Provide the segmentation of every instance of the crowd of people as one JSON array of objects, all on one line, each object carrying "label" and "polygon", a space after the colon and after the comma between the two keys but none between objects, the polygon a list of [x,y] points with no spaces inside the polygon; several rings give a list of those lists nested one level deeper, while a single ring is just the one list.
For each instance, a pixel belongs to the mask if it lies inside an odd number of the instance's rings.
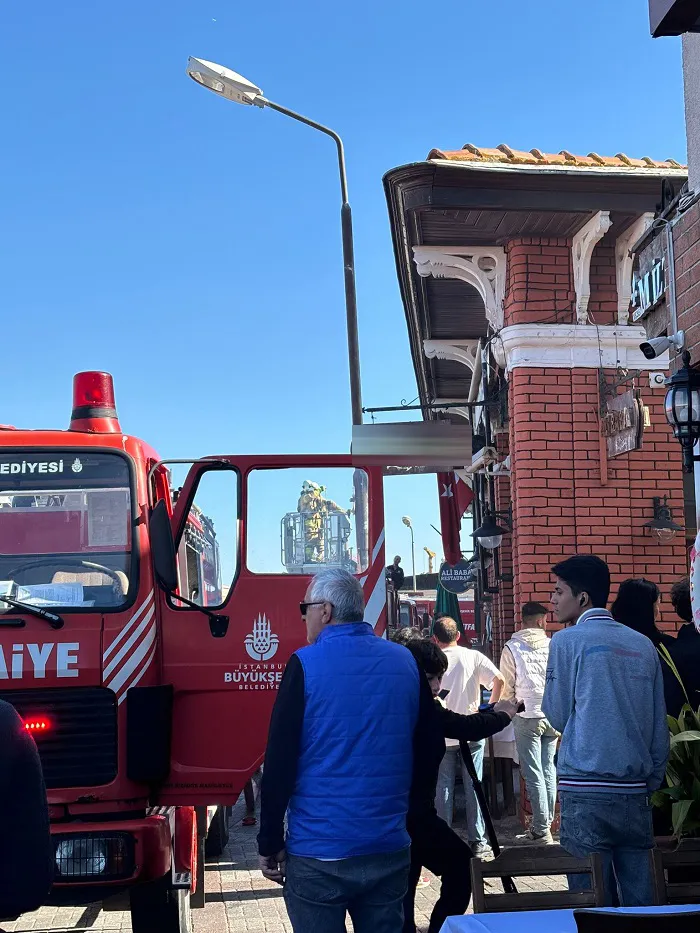
[{"label": "crowd of people", "polygon": [[[624,582],[609,612],[610,576],[607,564],[593,555],[577,555],[554,566],[553,618],[566,625],[551,638],[546,634],[548,607],[534,601],[524,604],[515,633],[503,648],[499,668],[481,652],[460,645],[458,624],[446,615],[435,620],[430,638],[409,628],[399,629],[392,641],[377,637],[364,618],[364,597],[359,580],[342,570],[323,570],[312,581],[300,606],[309,645],[295,652],[286,668],[272,716],[261,788],[259,847],[262,874],[282,885],[293,930],[342,931],[349,913],[356,933],[415,933],[414,898],[423,867],[441,878],[441,890],[430,920],[429,933],[437,933],[447,916],[464,913],[470,901],[470,858],[492,856],[479,800],[485,740],[513,723],[515,744],[532,811],[531,825],[514,842],[529,845],[551,845],[558,789],[561,846],[573,856],[601,854],[606,904],[644,907],[653,901],[649,851],[655,844],[649,795],[663,784],[669,751],[667,712],[675,716],[684,702],[700,703],[700,636],[693,625],[688,580],[674,586],[671,597],[675,611],[685,624],[674,638],[658,630],[659,590],[646,579]],[[466,841],[452,829],[457,771],[462,771],[466,810]],[[577,890],[590,881],[585,875],[569,877],[569,889]]]}]

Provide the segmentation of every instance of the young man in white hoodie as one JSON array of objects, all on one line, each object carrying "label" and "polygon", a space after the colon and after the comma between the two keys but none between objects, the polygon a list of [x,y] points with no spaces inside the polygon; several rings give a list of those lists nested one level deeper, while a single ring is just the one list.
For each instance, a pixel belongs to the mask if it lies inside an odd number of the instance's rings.
[{"label": "young man in white hoodie", "polygon": [[551,826],[554,816],[556,796],[556,769],[554,761],[558,735],[544,716],[541,705],[544,692],[550,640],[546,633],[547,609],[539,603],[529,602],[522,607],[522,622],[520,628],[506,644],[501,655],[500,670],[504,680],[502,699],[514,699],[525,704],[525,710],[514,717],[513,722],[516,746],[532,809],[532,823],[527,832],[515,839],[522,844],[552,844]]}]

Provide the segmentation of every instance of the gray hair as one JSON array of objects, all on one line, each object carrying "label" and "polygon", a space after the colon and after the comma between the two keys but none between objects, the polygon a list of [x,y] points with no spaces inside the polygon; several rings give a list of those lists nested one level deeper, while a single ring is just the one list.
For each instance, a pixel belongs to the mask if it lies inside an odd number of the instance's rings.
[{"label": "gray hair", "polygon": [[339,623],[361,622],[364,618],[365,601],[362,586],[358,579],[347,571],[340,569],[328,569],[321,571],[314,576],[311,583],[310,596],[311,601],[323,601],[331,603],[333,607],[333,620]]}]

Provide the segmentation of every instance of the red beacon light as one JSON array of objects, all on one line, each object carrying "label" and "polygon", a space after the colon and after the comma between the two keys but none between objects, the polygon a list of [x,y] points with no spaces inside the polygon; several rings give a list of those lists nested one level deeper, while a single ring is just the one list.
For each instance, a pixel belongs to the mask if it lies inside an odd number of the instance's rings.
[{"label": "red beacon light", "polygon": [[76,374],[73,381],[73,407],[69,430],[93,433],[121,433],[116,408],[112,376],[107,372],[89,371]]},{"label": "red beacon light", "polygon": [[36,717],[24,721],[24,727],[26,731],[33,735],[46,732],[50,729],[50,721],[44,717]]}]

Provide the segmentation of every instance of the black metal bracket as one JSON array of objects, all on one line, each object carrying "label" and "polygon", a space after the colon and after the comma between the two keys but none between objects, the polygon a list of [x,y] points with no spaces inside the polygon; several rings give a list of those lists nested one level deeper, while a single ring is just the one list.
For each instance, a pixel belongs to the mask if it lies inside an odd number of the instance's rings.
[{"label": "black metal bracket", "polygon": [[215,638],[221,638],[226,635],[229,625],[229,617],[227,616],[213,613],[209,615],[209,623],[211,635]]},{"label": "black metal bracket", "polygon": [[485,401],[446,403],[442,404],[438,403],[429,403],[417,405],[405,405],[378,407],[363,407],[362,412],[368,414],[397,411],[432,410],[438,411],[448,409],[467,408],[471,409],[479,407],[490,407],[500,405],[500,399],[490,399]]}]

